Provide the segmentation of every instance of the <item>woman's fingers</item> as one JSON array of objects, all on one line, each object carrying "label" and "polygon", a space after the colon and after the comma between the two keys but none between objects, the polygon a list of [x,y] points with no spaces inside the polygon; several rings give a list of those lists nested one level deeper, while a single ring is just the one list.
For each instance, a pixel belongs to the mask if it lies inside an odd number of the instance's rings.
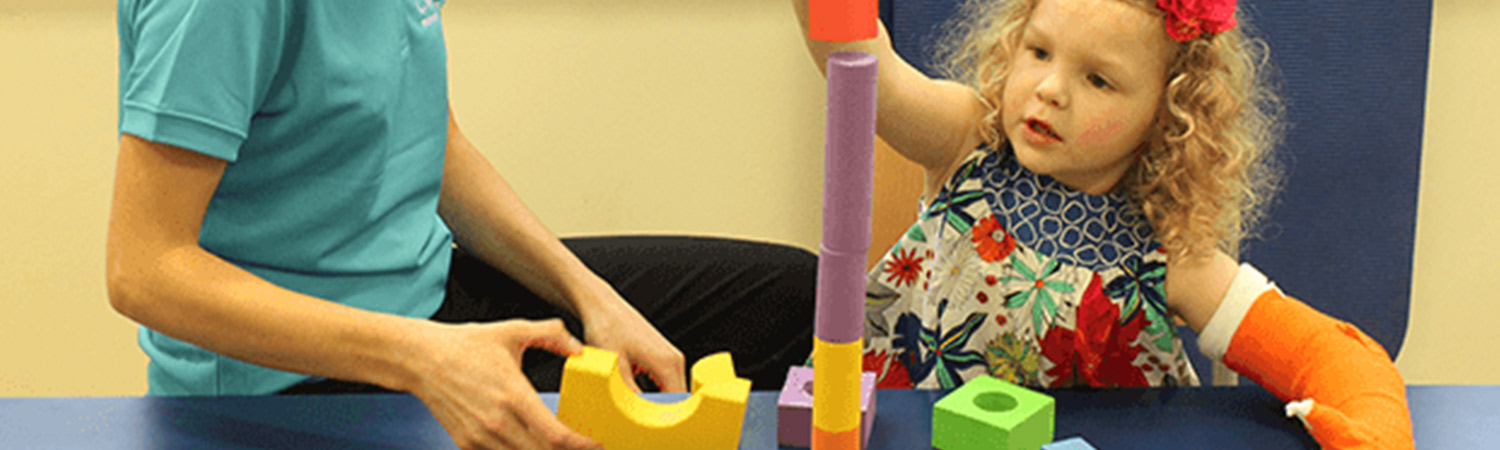
[{"label": "woman's fingers", "polygon": [[521,350],[529,348],[539,348],[563,356],[573,356],[582,352],[583,344],[568,331],[560,319],[552,319],[543,321],[529,321],[517,325],[525,328],[525,339],[521,340]]},{"label": "woman's fingers", "polygon": [[674,351],[671,354],[659,357],[644,366],[647,373],[663,392],[686,392],[687,388],[685,376],[684,357],[678,352]]}]

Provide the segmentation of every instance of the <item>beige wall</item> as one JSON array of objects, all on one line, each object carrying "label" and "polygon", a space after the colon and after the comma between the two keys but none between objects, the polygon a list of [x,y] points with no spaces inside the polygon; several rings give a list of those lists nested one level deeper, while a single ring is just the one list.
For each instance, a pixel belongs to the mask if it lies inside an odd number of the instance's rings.
[{"label": "beige wall", "polygon": [[1410,381],[1445,384],[1500,383],[1500,324],[1496,320],[1500,305],[1500,207],[1500,133],[1494,125],[1500,103],[1500,36],[1500,2],[1481,0],[1438,0],[1435,5],[1413,282],[1413,300],[1407,340],[1397,366]]},{"label": "beige wall", "polygon": [[108,307],[103,280],[103,248],[114,160],[116,109],[114,105],[116,62],[112,7],[39,12],[34,6],[21,10],[8,0],[0,8],[0,118],[0,248],[0,396],[38,396],[132,394],[143,393],[145,358],[135,346],[131,326]]},{"label": "beige wall", "polygon": [[[561,235],[638,232],[680,232],[754,237],[816,248],[821,174],[821,108],[822,82],[804,54],[788,7],[783,0],[720,2],[665,0],[625,2],[456,1],[446,12],[454,106],[465,132],[484,149],[546,224]],[[134,326],[110,311],[104,293],[102,255],[115,149],[116,45],[112,2],[97,0],[30,2],[3,0],[0,10],[0,220],[0,396],[136,395],[145,391],[144,357],[134,344]],[[1500,267],[1490,255],[1500,254],[1500,214],[1493,199],[1500,195],[1500,153],[1487,120],[1500,98],[1494,76],[1500,73],[1500,8],[1488,1],[1437,1],[1411,329],[1398,365],[1413,383],[1500,383],[1500,328],[1490,323],[1500,310],[1484,293],[1500,292]]]},{"label": "beige wall", "polygon": [[519,1],[455,2],[446,11],[453,106],[461,127],[496,165],[544,222],[563,235],[632,232],[682,232],[754,236],[816,248],[821,186],[821,106],[805,99],[823,94],[821,81],[802,45],[789,6],[780,0],[708,3],[685,0],[658,0],[646,2]]}]

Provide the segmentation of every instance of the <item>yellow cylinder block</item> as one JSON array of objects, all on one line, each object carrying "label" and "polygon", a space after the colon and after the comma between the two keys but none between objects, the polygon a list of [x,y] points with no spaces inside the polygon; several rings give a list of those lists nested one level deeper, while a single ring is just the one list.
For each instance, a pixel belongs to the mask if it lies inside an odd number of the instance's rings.
[{"label": "yellow cylinder block", "polygon": [[813,428],[827,432],[836,433],[855,430],[856,442],[861,422],[860,404],[862,359],[861,355],[863,340],[840,344],[829,343],[815,338],[813,358],[814,373],[813,388]]}]

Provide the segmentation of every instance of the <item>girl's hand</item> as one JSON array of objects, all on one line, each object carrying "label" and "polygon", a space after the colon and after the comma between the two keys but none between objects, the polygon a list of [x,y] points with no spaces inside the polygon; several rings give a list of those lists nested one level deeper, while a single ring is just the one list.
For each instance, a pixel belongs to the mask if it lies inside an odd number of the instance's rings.
[{"label": "girl's hand", "polygon": [[544,404],[520,368],[520,358],[526,349],[535,347],[563,355],[572,355],[581,352],[581,343],[569,334],[559,319],[538,322],[517,320],[483,324],[450,325],[433,323],[414,339],[418,353],[415,367],[418,376],[410,392],[423,401],[461,449],[599,449],[599,444],[572,430],[558,420]]},{"label": "girl's hand", "polygon": [[588,302],[579,302],[591,306],[579,308],[579,317],[583,322],[585,339],[590,345],[615,352],[620,355],[621,372],[628,386],[637,392],[641,392],[633,377],[636,373],[643,372],[650,376],[662,392],[686,392],[686,384],[684,355],[634,308],[606,283],[601,281],[591,290],[593,298]]}]

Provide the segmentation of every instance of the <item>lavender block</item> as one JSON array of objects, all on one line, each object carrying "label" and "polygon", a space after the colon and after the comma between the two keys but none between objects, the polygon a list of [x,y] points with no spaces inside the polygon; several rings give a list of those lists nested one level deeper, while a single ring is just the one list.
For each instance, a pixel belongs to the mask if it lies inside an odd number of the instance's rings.
[{"label": "lavender block", "polygon": [[[800,447],[809,447],[812,433],[812,415],[811,411],[813,402],[812,390],[814,371],[812,367],[794,366],[790,368],[778,400],[777,426],[778,430],[778,443],[783,446]],[[868,442],[876,413],[875,372],[862,372],[861,377],[861,448],[868,448]]]}]

